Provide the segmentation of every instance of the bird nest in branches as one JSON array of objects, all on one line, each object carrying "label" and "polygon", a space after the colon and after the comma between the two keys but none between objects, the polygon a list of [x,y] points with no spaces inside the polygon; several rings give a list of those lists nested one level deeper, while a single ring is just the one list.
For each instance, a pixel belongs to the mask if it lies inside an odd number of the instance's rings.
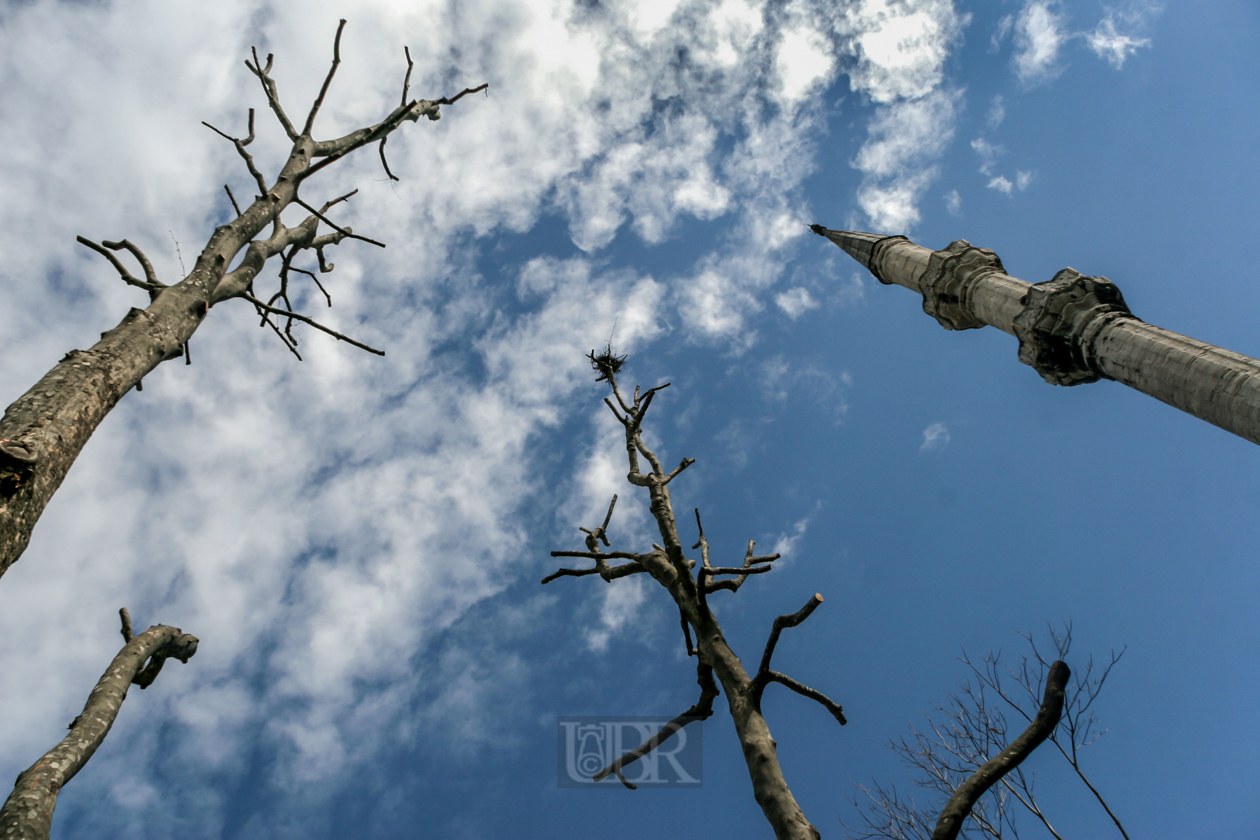
[{"label": "bird nest in branches", "polygon": [[596,381],[613,381],[616,374],[620,372],[627,357],[626,355],[617,356],[612,352],[610,342],[598,356],[593,349],[588,355],[593,369],[601,374]]}]

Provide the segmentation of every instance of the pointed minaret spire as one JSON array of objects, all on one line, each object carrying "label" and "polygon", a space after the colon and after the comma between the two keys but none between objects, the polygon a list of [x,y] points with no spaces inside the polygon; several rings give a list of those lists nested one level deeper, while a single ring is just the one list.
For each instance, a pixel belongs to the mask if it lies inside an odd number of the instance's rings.
[{"label": "pointed minaret spire", "polygon": [[1108,278],[1084,276],[1068,267],[1048,281],[1034,284],[1009,276],[995,253],[960,240],[937,252],[912,244],[906,237],[827,229],[813,224],[810,230],[831,240],[869,270],[881,283],[901,285],[923,296],[923,309],[947,329],[956,330],[993,326],[1019,338],[1019,360],[1033,367],[1048,383],[1072,386],[1105,378],[1118,381],[1253,442],[1260,443],[1260,361],[1147,324],[1131,314],[1118,288]]}]

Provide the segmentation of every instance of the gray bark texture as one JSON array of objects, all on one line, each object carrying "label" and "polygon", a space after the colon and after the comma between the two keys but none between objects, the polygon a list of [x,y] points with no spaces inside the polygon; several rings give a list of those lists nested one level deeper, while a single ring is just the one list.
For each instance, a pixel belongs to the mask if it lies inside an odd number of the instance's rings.
[{"label": "gray bark texture", "polygon": [[831,230],[815,224],[810,229],[834,242],[869,270],[882,283],[899,285],[923,295],[923,309],[947,329],[956,330],[993,326],[1019,338],[1018,360],[1033,367],[1048,383],[1069,386],[1110,378],[1255,443],[1260,443],[1260,361],[1145,323],[1131,313],[1116,285],[1104,277],[1088,277],[1068,267],[1048,281],[1033,284],[1007,275],[997,254],[959,239],[940,251],[931,251],[898,236]]},{"label": "gray bark texture", "polygon": [[82,712],[70,725],[70,732],[52,749],[17,777],[14,789],[0,810],[0,838],[7,840],[48,840],[58,793],[73,778],[98,749],[112,726],[131,684],[146,688],[153,682],[167,657],[186,662],[197,651],[198,639],[170,626],[156,625],[137,636],[132,637],[130,618],[125,609],[121,611],[125,644],[91,692]]},{"label": "gray bark texture", "polygon": [[[656,454],[645,445],[641,432],[643,419],[656,394],[668,384],[657,386],[626,401],[614,378],[625,358],[613,356],[610,348],[600,356],[591,353],[592,364],[612,387],[614,400],[604,400],[624,427],[629,467],[628,482],[649,490],[650,510],[663,542],[648,552],[602,552],[599,544],[610,545],[606,533],[617,498],[613,502],[601,527],[585,530],[587,551],[554,551],[552,557],[581,557],[595,561],[595,569],[563,569],[543,579],[543,584],[562,576],[600,575],[607,583],[627,575],[647,572],[668,591],[679,608],[688,654],[697,656],[701,698],[696,704],[662,729],[661,733],[596,775],[597,780],[614,773],[625,782],[620,768],[646,754],[688,723],[709,717],[719,684],[725,694],[757,801],[779,840],[818,840],[819,832],[806,818],[788,786],[777,759],[776,744],[761,711],[761,696],[767,684],[775,681],[823,705],[842,725],[846,722],[840,706],[818,692],[770,668],[770,662],[782,628],[796,626],[824,600],[817,593],[798,613],[776,618],[757,673],[751,677],[724,638],[720,625],[708,604],[708,595],[720,590],[737,590],[749,575],[768,572],[779,555],[753,556],[754,544],[750,541],[741,567],[715,567],[710,564],[708,545],[697,510],[698,541],[692,548],[701,550],[701,564],[685,556],[667,484],[695,461],[686,458],[672,471],[666,472]],[[630,561],[618,566],[609,565],[610,558]],[[649,471],[641,472],[640,456],[648,462]]]},{"label": "gray bark texture", "polygon": [[[313,273],[289,265],[297,254],[314,250],[322,271],[328,270],[322,250],[350,237],[383,246],[329,220],[325,213],[352,194],[330,200],[317,210],[298,196],[307,178],[360,147],[379,142],[382,162],[391,178],[384,156],[384,140],[404,122],[440,118],[439,107],[487,86],[483,85],[440,100],[406,100],[411,66],[410,54],[401,104],[377,124],[331,140],[314,140],[312,132],[314,121],[340,61],[339,46],[344,19],[337,29],[332,66],[301,130],[295,128],[282,107],[271,74],[272,57],[244,62],[262,85],[270,107],[293,145],[275,181],[269,187],[246,148],[254,138],[252,108],[249,115],[249,137],[240,140],[210,127],[235,145],[260,192],[242,212],[228,189],[236,217],[215,229],[187,276],[171,286],[160,282],[140,250],[127,241],[103,243],[109,250],[128,250],[144,267],[145,281],[132,277],[110,252],[81,237],[79,241],[107,257],[126,282],[148,291],[152,302],[144,309],[132,308],[117,326],[103,333],[100,341],[86,351],[72,350],[28,391],[7,408],[0,422],[0,576],[20,557],[29,542],[32,529],[93,431],[119,400],[161,362],[189,356],[188,341],[213,307],[232,298],[244,298],[296,355],[291,329],[294,321],[305,323],[364,349],[384,355],[290,310],[287,286],[289,271],[307,274],[318,283]],[[253,281],[268,259],[281,254],[280,290],[265,301],[254,296]],[[280,213],[295,202],[311,213],[295,228],[281,224]],[[227,269],[243,248],[246,252],[237,269]],[[320,223],[332,227],[332,232],[318,234]],[[283,329],[270,319],[274,316],[284,323]]]}]

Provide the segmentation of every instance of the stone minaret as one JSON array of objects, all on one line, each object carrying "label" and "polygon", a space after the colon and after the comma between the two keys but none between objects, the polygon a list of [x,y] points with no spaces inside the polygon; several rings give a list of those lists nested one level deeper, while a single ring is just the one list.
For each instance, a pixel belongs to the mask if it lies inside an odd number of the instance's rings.
[{"label": "stone minaret", "polygon": [[1116,380],[1255,443],[1260,443],[1260,361],[1143,322],[1130,312],[1118,288],[1108,278],[1084,276],[1068,267],[1046,282],[1034,284],[1009,276],[995,253],[960,240],[937,252],[912,244],[906,237],[832,230],[814,224],[810,229],[834,242],[870,271],[881,283],[901,285],[923,295],[923,310],[950,331],[991,325],[1019,339],[1018,359],[1034,368],[1048,383],[1072,386],[1104,378]]}]

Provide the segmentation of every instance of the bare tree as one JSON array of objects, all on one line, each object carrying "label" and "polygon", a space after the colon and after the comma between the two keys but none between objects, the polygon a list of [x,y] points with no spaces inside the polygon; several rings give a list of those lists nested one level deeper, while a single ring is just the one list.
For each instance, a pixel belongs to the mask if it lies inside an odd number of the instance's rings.
[{"label": "bare tree", "polygon": [[[989,765],[1034,730],[1043,732],[1104,810],[1122,837],[1129,840],[1122,824],[1080,765],[1079,751],[1102,735],[1093,705],[1112,669],[1124,654],[1112,652],[1106,666],[1096,667],[1091,655],[1069,685],[1069,671],[1062,661],[1068,657],[1073,637],[1070,621],[1061,630],[1047,629],[1057,660],[1049,662],[1030,633],[1024,636],[1032,651],[1012,667],[1003,667],[1000,653],[991,652],[977,663],[965,650],[961,659],[973,673],[946,702],[935,706],[936,715],[927,715],[928,731],[911,730],[910,737],[889,745],[916,774],[914,784],[932,793],[932,799],[953,798]],[[900,797],[894,785],[857,785],[867,800],[860,814],[865,826],[856,837],[901,840],[948,836],[1019,837],[1015,816],[1018,810],[1028,811],[1056,840],[1064,840],[1047,816],[1035,793],[1035,775],[1015,764],[991,782],[992,786],[975,797],[970,813],[954,808],[953,835],[938,834],[951,807],[943,808],[934,834],[930,816],[911,799]],[[1010,714],[1029,723],[1024,735],[1007,747]],[[1052,726],[1045,727],[1047,704],[1056,693],[1061,710]],[[1041,709],[1033,710],[1041,695]]]},{"label": "bare tree", "polygon": [[69,725],[69,733],[53,748],[17,777],[14,789],[0,809],[0,836],[8,840],[46,840],[49,836],[58,793],[83,767],[100,746],[112,726],[132,683],[146,689],[156,678],[168,657],[186,663],[196,652],[199,639],[171,626],[155,625],[138,635],[133,635],[131,619],[124,607],[120,613],[125,644],[90,693],[83,710]]},{"label": "bare tree", "polygon": [[[598,575],[606,582],[638,573],[648,573],[670,593],[679,611],[687,653],[697,657],[697,678],[702,692],[696,704],[662,728],[660,732],[595,775],[597,781],[613,773],[629,788],[621,769],[649,753],[689,723],[711,717],[713,700],[724,690],[752,782],[754,796],[779,840],[817,840],[819,832],[805,817],[787,785],[777,759],[775,744],[761,710],[762,693],[772,681],[822,704],[842,726],[846,721],[840,706],[821,693],[771,668],[771,660],[783,628],[799,625],[824,601],[817,593],[796,613],[775,618],[758,670],[751,677],[727,643],[707,597],[720,590],[737,591],[749,575],[769,572],[779,555],[754,556],[754,542],[750,540],[741,566],[719,568],[710,564],[709,549],[698,509],[696,514],[700,563],[685,557],[668,484],[695,461],[685,457],[675,469],[666,473],[657,455],[645,445],[642,435],[643,420],[656,394],[670,384],[659,385],[641,393],[636,387],[632,401],[626,401],[615,379],[626,357],[613,355],[610,345],[601,355],[589,354],[593,367],[610,386],[616,401],[604,400],[624,428],[629,467],[628,482],[649,489],[650,509],[663,541],[646,552],[602,551],[601,545],[612,547],[606,532],[618,497],[614,496],[602,525],[585,531],[586,551],[552,551],[552,557],[576,557],[594,560],[594,569],[561,569],[541,580],[545,584],[559,577]],[[647,473],[640,470],[640,455],[650,465]],[[609,560],[627,561],[614,566]]]},{"label": "bare tree", "polygon": [[[191,363],[188,341],[214,305],[241,298],[296,356],[295,322],[305,324],[370,352],[384,354],[294,311],[289,297],[290,281],[300,274],[310,279],[332,304],[316,273],[294,263],[299,256],[313,253],[321,273],[333,270],[323,250],[350,238],[384,248],[384,244],[339,225],[327,215],[338,203],[348,200],[354,192],[313,205],[298,195],[309,178],[359,148],[378,142],[381,162],[390,178],[396,179],[386,163],[385,144],[390,134],[407,121],[440,119],[439,107],[486,88],[486,84],[435,100],[407,99],[413,62],[405,48],[407,66],[399,105],[379,122],[327,141],[314,139],[314,123],[340,62],[340,39],[346,20],[341,20],[334,40],[332,65],[302,125],[296,128],[283,107],[271,72],[273,56],[261,62],[256,51],[244,63],[260,82],[269,107],[292,143],[287,159],[269,186],[247,148],[254,139],[254,110],[249,109],[248,136],[242,139],[206,125],[234,145],[259,192],[243,211],[229,187],[224,186],[235,216],[215,229],[188,275],[170,286],[161,281],[144,253],[130,240],[95,242],[79,236],[78,241],[106,258],[126,283],[146,291],[150,300],[146,309],[134,308],[87,351],[73,350],[5,411],[0,423],[0,576],[17,560],[28,544],[33,527],[93,431],[123,395],[142,386],[142,378],[162,362],[182,358]],[[278,288],[271,294],[258,294],[253,283],[266,262],[280,256]],[[308,214],[292,228],[281,221],[281,212],[295,204]],[[127,251],[141,267],[143,279],[134,276],[112,252]],[[245,254],[236,269],[227,270],[242,249]]]}]

